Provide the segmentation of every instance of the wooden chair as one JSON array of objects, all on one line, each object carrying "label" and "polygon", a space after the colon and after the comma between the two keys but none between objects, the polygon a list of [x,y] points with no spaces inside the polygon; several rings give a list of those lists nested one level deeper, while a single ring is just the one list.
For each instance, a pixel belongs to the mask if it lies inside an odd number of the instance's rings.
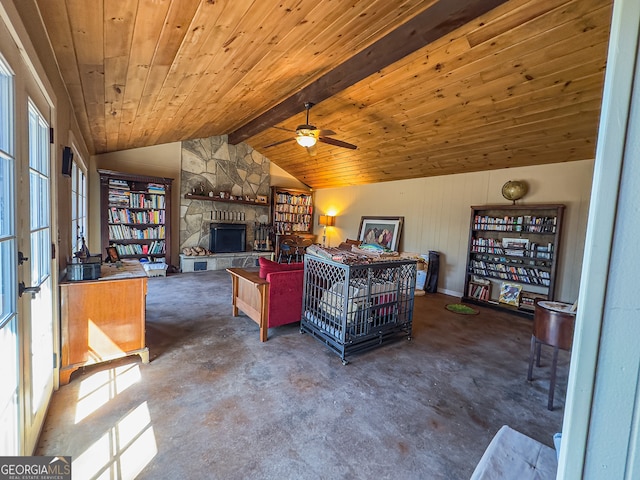
[{"label": "wooden chair", "polygon": [[277,261],[279,263],[290,263],[295,258],[296,252],[296,246],[297,240],[293,237],[288,236],[288,237],[281,240],[279,246],[279,251]]},{"label": "wooden chair", "polygon": [[306,251],[306,248],[313,244],[312,239],[298,237],[298,238],[294,246],[294,252],[295,262],[299,262],[303,261]]}]

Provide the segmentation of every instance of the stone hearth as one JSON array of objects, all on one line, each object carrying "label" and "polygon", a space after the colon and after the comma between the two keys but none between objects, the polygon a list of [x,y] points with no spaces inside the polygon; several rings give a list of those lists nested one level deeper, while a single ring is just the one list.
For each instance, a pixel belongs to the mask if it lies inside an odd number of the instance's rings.
[{"label": "stone hearth", "polygon": [[203,256],[191,256],[180,254],[180,268],[182,273],[212,270],[222,270],[228,268],[246,268],[257,267],[258,258],[263,257],[271,259],[273,254],[272,252],[239,252],[237,253],[222,253]]}]

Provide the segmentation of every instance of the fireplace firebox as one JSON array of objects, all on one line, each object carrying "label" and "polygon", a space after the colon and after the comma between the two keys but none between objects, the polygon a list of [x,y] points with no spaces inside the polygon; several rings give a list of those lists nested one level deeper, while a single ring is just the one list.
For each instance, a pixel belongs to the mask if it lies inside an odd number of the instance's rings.
[{"label": "fireplace firebox", "polygon": [[246,251],[246,224],[210,223],[210,250],[214,253],[227,253],[242,252]]}]

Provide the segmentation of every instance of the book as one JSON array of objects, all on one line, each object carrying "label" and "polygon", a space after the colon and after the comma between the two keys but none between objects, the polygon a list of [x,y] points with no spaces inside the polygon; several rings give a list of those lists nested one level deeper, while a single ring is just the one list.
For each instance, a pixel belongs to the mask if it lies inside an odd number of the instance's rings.
[{"label": "book", "polygon": [[522,289],[522,285],[512,283],[502,282],[498,301],[505,304],[515,306],[519,306],[520,296]]}]

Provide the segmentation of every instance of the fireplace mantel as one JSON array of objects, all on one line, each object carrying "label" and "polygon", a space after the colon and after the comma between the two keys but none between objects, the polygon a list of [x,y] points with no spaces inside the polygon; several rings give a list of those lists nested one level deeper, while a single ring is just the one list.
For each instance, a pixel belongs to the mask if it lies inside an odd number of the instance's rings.
[{"label": "fireplace mantel", "polygon": [[184,196],[185,199],[197,200],[206,201],[226,203],[239,204],[243,204],[261,207],[270,207],[269,202],[265,203],[249,200],[233,199],[228,199],[217,196],[212,197],[203,195],[199,195],[187,193]]}]

